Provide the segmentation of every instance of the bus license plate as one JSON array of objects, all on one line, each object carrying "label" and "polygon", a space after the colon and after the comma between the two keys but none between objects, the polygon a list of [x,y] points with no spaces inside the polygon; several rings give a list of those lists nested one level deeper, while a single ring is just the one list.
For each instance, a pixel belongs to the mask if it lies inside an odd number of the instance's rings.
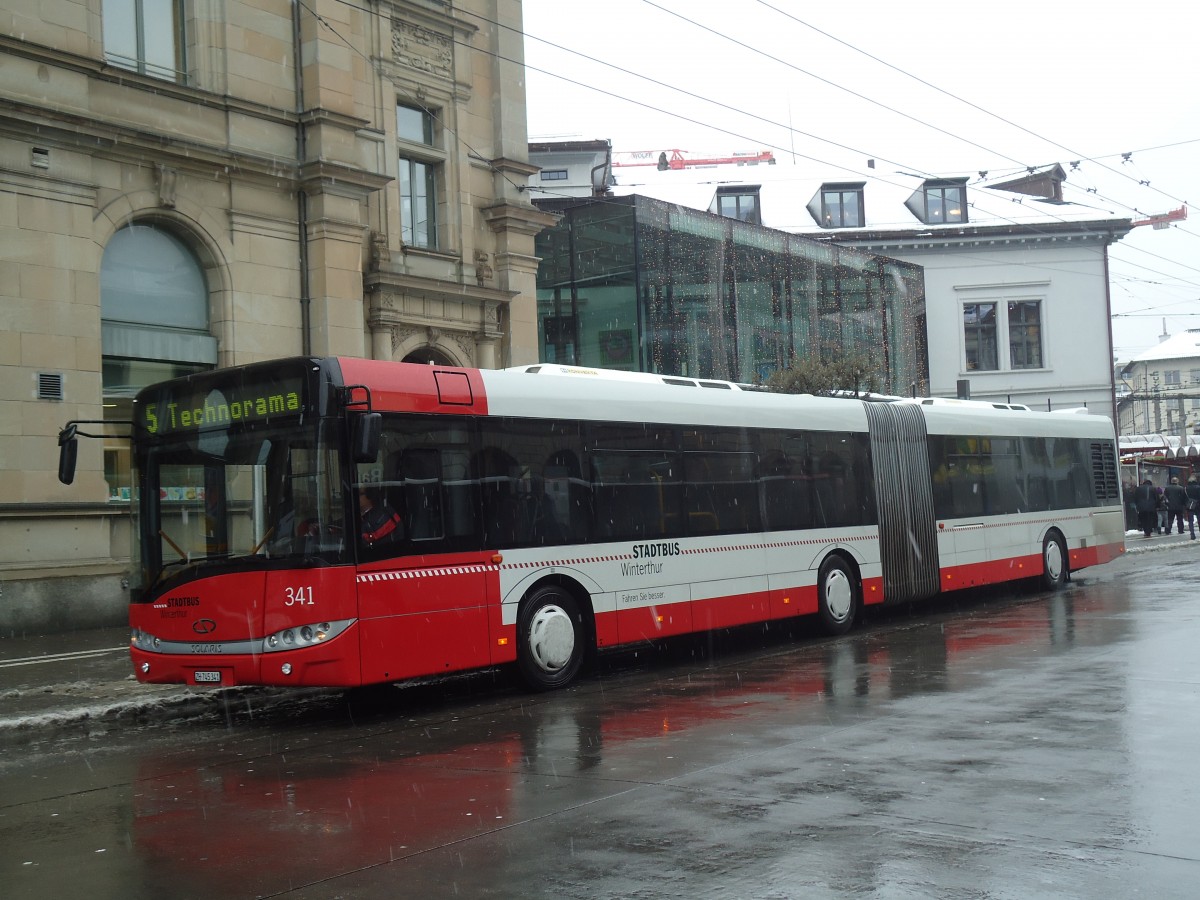
[{"label": "bus license plate", "polygon": [[213,683],[217,684],[221,683],[221,671],[195,671],[194,676],[195,683]]}]

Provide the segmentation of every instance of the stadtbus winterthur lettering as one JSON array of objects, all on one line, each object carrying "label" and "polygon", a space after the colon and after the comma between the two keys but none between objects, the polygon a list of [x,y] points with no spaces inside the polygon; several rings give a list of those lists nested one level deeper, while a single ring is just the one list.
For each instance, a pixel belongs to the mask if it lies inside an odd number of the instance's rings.
[{"label": "stadtbus winterthur lettering", "polygon": [[254,419],[291,412],[297,412],[302,408],[298,391],[289,391],[267,394],[259,394],[234,400],[208,398],[198,405],[192,403],[168,402],[158,407],[148,406],[145,410],[145,424],[148,432],[157,433],[181,429],[198,428]]}]

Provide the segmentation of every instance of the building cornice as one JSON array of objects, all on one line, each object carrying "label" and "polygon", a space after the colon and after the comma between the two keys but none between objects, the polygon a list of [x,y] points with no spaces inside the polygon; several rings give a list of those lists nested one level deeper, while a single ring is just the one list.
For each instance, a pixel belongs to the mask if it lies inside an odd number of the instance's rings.
[{"label": "building cornice", "polygon": [[[365,170],[321,161],[300,166],[294,156],[264,155],[229,145],[227,129],[220,132],[220,140],[210,141],[166,133],[128,119],[116,120],[80,111],[70,111],[10,97],[0,99],[0,132],[28,137],[32,122],[45,143],[92,154],[99,150],[116,159],[145,164],[147,149],[156,153],[155,163],[185,171],[222,174],[232,169],[249,178],[306,182],[306,190],[319,181],[326,187],[336,187],[335,179],[344,179],[359,189],[377,190],[393,179]],[[240,116],[293,132],[302,127],[315,131],[325,127],[361,135],[370,128],[370,121],[321,108],[308,110],[302,114],[139,74],[93,59],[0,35],[0,56],[9,55],[86,76],[91,81],[117,86],[129,93],[130,105],[136,109],[138,96],[146,94],[218,112],[227,118]]]},{"label": "building cornice", "polygon": [[[144,93],[164,97],[223,111],[239,113],[288,125],[293,128],[298,118],[294,112],[235,96],[218,94],[199,88],[141,74],[88,57],[0,34],[0,56],[9,55],[84,75],[92,79],[122,87],[135,94]],[[40,105],[33,108],[43,115],[48,108]]]},{"label": "building cornice", "polygon": [[456,31],[468,40],[479,31],[479,26],[464,13],[459,12],[452,3],[445,0],[426,0],[420,3],[409,0],[368,0],[367,6],[377,6],[406,21],[414,23],[420,26],[445,33]]},{"label": "building cornice", "polygon": [[899,250],[934,250],[952,246],[972,248],[1101,241],[1108,245],[1125,237],[1132,228],[1132,219],[1107,219],[1072,222],[1051,222],[1035,224],[965,225],[958,228],[919,228],[888,230],[838,230],[803,234],[817,239],[880,253]]},{"label": "building cornice", "polygon": [[529,177],[541,171],[541,167],[532,164],[527,161],[517,160],[505,157],[499,157],[489,161],[488,165],[494,171],[501,173],[508,173],[523,177]]},{"label": "building cornice", "polygon": [[482,209],[485,219],[494,232],[514,231],[531,236],[535,236],[545,229],[552,226],[559,220],[560,216],[540,210],[531,205],[521,205],[505,202]]},{"label": "building cornice", "polygon": [[[315,183],[322,182],[329,187],[336,187],[336,179],[343,179],[355,186],[376,191],[391,181],[391,177],[341,164],[320,160],[299,166],[294,158],[259,155],[218,143],[201,141],[144,129],[128,123],[116,123],[95,117],[31,106],[0,98],[0,133],[28,135],[30,122],[37,122],[39,136],[46,144],[89,154],[101,151],[110,157],[141,165],[147,162],[147,149],[154,149],[155,163],[174,167],[182,171],[225,174],[232,168],[242,177],[266,179],[272,182],[301,180],[310,191]],[[311,122],[328,122],[339,127],[357,128],[356,119],[312,113]],[[295,128],[297,120],[294,116],[288,127]]]},{"label": "building cornice", "polygon": [[299,181],[304,190],[309,194],[322,193],[359,198],[379,190],[394,180],[392,177],[325,160],[317,160],[304,164],[299,171]]},{"label": "building cornice", "polygon": [[[494,303],[509,304],[520,292],[423,277],[381,269],[368,271],[364,276],[364,287],[368,293],[377,293],[389,292],[416,295],[439,300],[455,300],[481,303]],[[372,303],[372,316],[377,313]],[[381,324],[393,324],[390,320]]]}]

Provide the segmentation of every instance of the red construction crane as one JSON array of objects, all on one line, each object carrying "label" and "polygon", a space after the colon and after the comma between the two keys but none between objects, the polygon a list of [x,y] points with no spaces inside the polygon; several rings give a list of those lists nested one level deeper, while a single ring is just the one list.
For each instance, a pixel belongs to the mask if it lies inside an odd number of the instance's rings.
[{"label": "red construction crane", "polygon": [[642,151],[614,152],[612,166],[617,167],[655,166],[660,170],[679,170],[691,167],[726,165],[756,165],[760,163],[774,165],[776,161],[772,151],[736,152],[724,157],[689,157],[686,150],[672,149],[663,151]]},{"label": "red construction crane", "polygon": [[1187,208],[1186,204],[1177,209],[1169,211],[1165,213],[1151,215],[1145,218],[1132,221],[1131,226],[1135,227],[1149,225],[1156,229],[1164,229],[1168,227],[1171,222],[1179,221],[1183,221],[1187,219]]}]

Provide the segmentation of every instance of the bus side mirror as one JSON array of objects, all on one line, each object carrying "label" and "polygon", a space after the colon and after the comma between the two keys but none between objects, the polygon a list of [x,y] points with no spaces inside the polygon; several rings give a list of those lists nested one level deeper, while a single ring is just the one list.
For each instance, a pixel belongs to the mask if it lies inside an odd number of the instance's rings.
[{"label": "bus side mirror", "polygon": [[379,446],[382,427],[382,416],[378,413],[365,413],[355,417],[352,453],[355,462],[360,463],[374,462],[378,455]]},{"label": "bus side mirror", "polygon": [[58,477],[62,484],[69,485],[73,483],[76,468],[78,445],[76,434],[76,426],[69,425],[60,431],[58,439],[60,450]]}]

